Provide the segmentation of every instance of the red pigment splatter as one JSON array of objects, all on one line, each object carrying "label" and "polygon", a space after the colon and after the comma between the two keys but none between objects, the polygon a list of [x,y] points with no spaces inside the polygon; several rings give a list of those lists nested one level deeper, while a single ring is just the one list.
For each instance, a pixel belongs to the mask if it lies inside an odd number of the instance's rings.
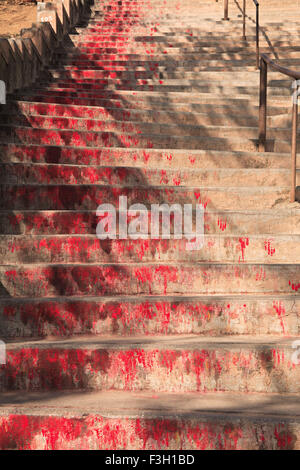
[{"label": "red pigment splatter", "polygon": [[272,240],[266,240],[264,244],[265,250],[269,256],[273,256],[274,255],[276,250],[272,246]]},{"label": "red pigment splatter", "polygon": [[285,330],[283,318],[285,315],[285,309],[282,303],[283,302],[278,302],[274,301],[273,303],[273,307],[275,310],[277,314],[280,321],[281,326],[282,328],[283,334],[285,334]]},{"label": "red pigment splatter", "polygon": [[225,218],[224,222],[222,219],[218,218],[218,226],[221,231],[225,231],[227,227],[227,221]]},{"label": "red pigment splatter", "polygon": [[239,238],[239,249],[241,250],[242,254],[242,261],[240,256],[239,258],[239,262],[244,262],[245,260],[245,250],[248,245],[249,247],[249,238]]},{"label": "red pigment splatter", "polygon": [[292,289],[293,290],[297,292],[300,288],[300,283],[296,284],[291,281],[289,281],[289,285]]}]

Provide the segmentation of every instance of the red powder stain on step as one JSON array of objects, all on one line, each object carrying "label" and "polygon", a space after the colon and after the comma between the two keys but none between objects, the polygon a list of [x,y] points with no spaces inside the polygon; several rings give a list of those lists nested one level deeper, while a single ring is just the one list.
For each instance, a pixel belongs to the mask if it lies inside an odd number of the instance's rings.
[{"label": "red powder stain on step", "polygon": [[239,238],[239,249],[241,250],[242,256],[242,260],[240,256],[239,258],[239,262],[245,262],[245,251],[247,246],[249,246],[249,238]]},{"label": "red powder stain on step", "polygon": [[277,314],[280,321],[281,326],[283,334],[285,334],[285,328],[283,318],[284,317],[286,312],[284,307],[282,303],[283,302],[278,302],[274,301],[273,303],[273,307],[275,310]]},{"label": "red powder stain on step", "polygon": [[168,184],[169,180],[168,180],[166,171],[165,170],[161,170],[161,174],[160,185],[163,184]]},{"label": "red powder stain on step", "polygon": [[10,317],[14,317],[16,312],[16,309],[13,307],[5,306],[3,310],[3,315],[9,318]]},{"label": "red powder stain on step", "polygon": [[300,283],[296,284],[295,284],[291,281],[289,281],[289,285],[292,289],[293,290],[297,292],[300,288]]},{"label": "red powder stain on step", "polygon": [[254,269],[256,277],[256,281],[264,281],[266,278],[266,272],[264,268],[263,267],[257,268],[255,267]]},{"label": "red powder stain on step", "polygon": [[11,271],[6,271],[5,274],[10,281],[13,279],[15,280],[17,275],[17,271],[15,270],[9,270]]},{"label": "red powder stain on step", "polygon": [[227,221],[225,218],[224,222],[222,219],[218,218],[218,226],[221,231],[225,231],[227,227]]},{"label": "red powder stain on step", "polygon": [[198,204],[202,204],[204,208],[205,209],[206,209],[208,205],[211,201],[209,198],[204,197],[204,200],[201,196],[201,192],[200,191],[198,192],[194,192],[194,195],[196,199]]},{"label": "red powder stain on step", "polygon": [[274,255],[276,250],[272,246],[272,240],[266,240],[264,244],[265,250],[269,256],[273,256]]},{"label": "red powder stain on step", "polygon": [[275,426],[274,437],[275,437],[277,441],[277,445],[279,449],[292,449],[293,437],[288,429],[285,424],[277,424],[279,425]]}]

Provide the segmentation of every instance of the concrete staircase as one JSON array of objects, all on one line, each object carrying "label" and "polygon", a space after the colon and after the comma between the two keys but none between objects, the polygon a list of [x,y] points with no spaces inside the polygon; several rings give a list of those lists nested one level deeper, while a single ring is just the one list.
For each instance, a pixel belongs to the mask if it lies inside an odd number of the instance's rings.
[{"label": "concrete staircase", "polygon": [[[222,2],[186,0],[106,0],[96,1],[86,26],[77,28],[35,86],[12,96],[0,112],[0,154],[2,171],[0,178],[0,256],[0,338],[7,342],[7,364],[0,367],[0,449],[300,449],[300,368],[292,359],[294,342],[300,334],[300,204],[289,204],[291,83],[278,73],[269,73],[268,153],[257,152],[258,91],[259,73],[255,68],[254,10],[250,1],[248,11],[247,42],[241,41],[240,1],[230,1],[230,22],[222,22]],[[119,195],[126,195],[131,203],[202,203],[205,208],[205,246],[200,251],[186,251],[186,240],[97,240],[96,235],[96,209],[101,202],[118,204]],[[297,68],[300,64],[300,29],[295,2],[261,1],[262,21],[262,51],[274,54],[279,63]]]}]

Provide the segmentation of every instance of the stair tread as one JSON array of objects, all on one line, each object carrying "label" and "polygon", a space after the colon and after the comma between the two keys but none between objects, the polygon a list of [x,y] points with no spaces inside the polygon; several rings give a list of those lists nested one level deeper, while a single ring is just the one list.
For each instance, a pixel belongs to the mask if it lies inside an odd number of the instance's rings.
[{"label": "stair tread", "polygon": [[269,419],[276,417],[284,420],[299,421],[300,417],[299,394],[294,394],[234,393],[222,392],[208,393],[164,393],[113,391],[83,392],[74,390],[70,393],[66,391],[54,392],[9,392],[1,393],[0,415],[13,414],[27,414],[31,416],[41,415],[54,416],[86,416],[90,414],[97,414],[107,417],[124,417],[129,418],[140,417],[144,418],[171,417],[202,417],[207,415],[214,419],[218,419],[222,415],[236,419],[247,417],[254,419]]},{"label": "stair tread", "polygon": [[94,349],[124,350],[129,348],[131,350],[140,348],[147,350],[151,349],[160,350],[168,348],[174,350],[194,350],[198,349],[202,350],[207,349],[211,350],[220,349],[245,350],[249,349],[256,351],[275,348],[280,349],[287,348],[293,351],[292,345],[294,341],[299,340],[300,336],[291,336],[287,337],[281,336],[263,335],[257,336],[239,335],[215,337],[211,336],[187,335],[174,335],[170,334],[167,336],[135,336],[134,338],[109,336],[96,336],[92,335],[59,339],[55,338],[30,340],[23,341],[22,338],[14,339],[8,339],[6,346],[8,351],[33,348],[41,350],[46,349]]}]

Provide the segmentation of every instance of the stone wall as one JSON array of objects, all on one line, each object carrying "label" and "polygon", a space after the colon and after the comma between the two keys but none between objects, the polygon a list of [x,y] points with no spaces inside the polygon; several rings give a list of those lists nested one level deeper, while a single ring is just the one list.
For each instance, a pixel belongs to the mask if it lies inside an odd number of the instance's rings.
[{"label": "stone wall", "polygon": [[7,93],[29,86],[36,81],[39,74],[44,67],[50,63],[54,52],[64,38],[81,19],[88,13],[92,0],[55,0],[50,3],[37,3],[37,21],[31,28],[22,30],[19,36],[10,39],[0,38],[0,79],[5,83]]}]

